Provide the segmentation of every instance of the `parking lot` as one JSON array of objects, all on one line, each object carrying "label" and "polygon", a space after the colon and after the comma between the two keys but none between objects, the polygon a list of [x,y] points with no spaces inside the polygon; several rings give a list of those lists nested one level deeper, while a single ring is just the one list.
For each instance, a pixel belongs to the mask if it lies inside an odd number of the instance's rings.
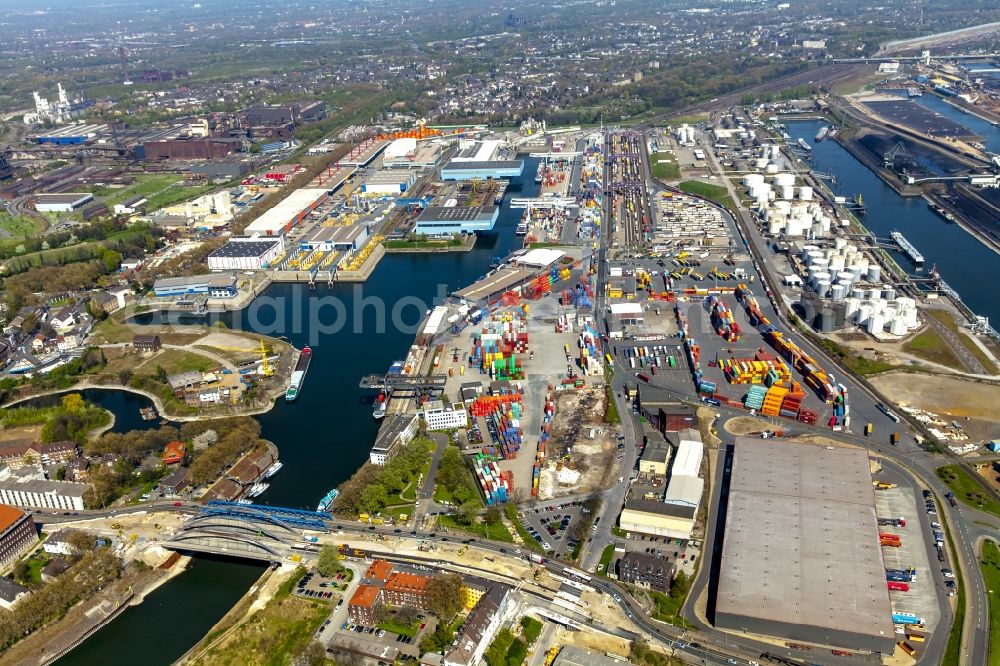
[{"label": "parking lot", "polygon": [[589,538],[590,532],[584,535],[578,533],[578,525],[584,522],[591,523],[581,500],[568,502],[548,504],[522,511],[522,522],[527,530],[546,551],[554,556],[572,551],[579,542],[579,537]]},{"label": "parking lot", "polygon": [[[940,620],[940,608],[938,603],[936,586],[940,577],[937,572],[944,565],[929,559],[926,539],[933,539],[932,533],[925,533],[918,511],[925,511],[923,499],[915,497],[913,488],[901,487],[875,491],[877,515],[881,518],[906,518],[906,526],[880,526],[880,533],[899,534],[901,546],[882,548],[886,569],[906,569],[913,566],[917,577],[915,582],[910,582],[908,591],[889,591],[893,612],[912,613],[923,619],[927,632],[933,631]],[[937,513],[928,515],[930,521],[937,523]]]},{"label": "parking lot", "polygon": [[339,593],[347,589],[351,577],[342,573],[332,578],[325,577],[314,571],[310,571],[299,580],[294,593],[300,596],[315,599],[331,600],[335,597],[339,597]]}]

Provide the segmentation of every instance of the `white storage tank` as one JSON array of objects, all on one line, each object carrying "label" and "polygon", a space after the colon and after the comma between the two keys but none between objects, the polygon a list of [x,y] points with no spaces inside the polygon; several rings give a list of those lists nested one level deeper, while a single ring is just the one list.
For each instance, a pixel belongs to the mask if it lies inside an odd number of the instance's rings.
[{"label": "white storage tank", "polygon": [[764,183],[764,175],[757,173],[752,173],[744,176],[743,181],[743,186],[751,187],[755,185],[759,185]]},{"label": "white storage tank", "polygon": [[883,285],[881,292],[881,298],[887,300],[894,300],[896,297],[896,289],[889,285]]},{"label": "white storage tank", "polygon": [[760,158],[754,161],[754,165],[756,169],[763,170],[768,166],[768,160],[765,156],[764,158]]},{"label": "white storage tank", "polygon": [[847,292],[847,287],[840,283],[832,285],[831,293],[831,298],[834,300],[843,300]]},{"label": "white storage tank", "polygon": [[853,284],[855,277],[853,273],[846,271],[841,271],[836,274],[838,282],[844,282],[848,284]]},{"label": "white storage tank", "polygon": [[830,265],[831,270],[835,270],[841,272],[845,270],[845,266],[846,260],[842,255],[835,255],[830,258]]},{"label": "white storage tank", "polygon": [[809,186],[802,186],[799,191],[799,196],[800,200],[807,201],[811,201],[813,197],[813,188]]},{"label": "white storage tank", "polygon": [[859,325],[866,325],[873,313],[873,307],[867,303],[859,306],[856,315],[856,320]]},{"label": "white storage tank", "polygon": [[907,326],[904,317],[896,315],[898,316],[892,318],[890,322],[889,331],[892,335],[901,336],[907,332]]},{"label": "white storage tank", "polygon": [[795,182],[795,176],[793,173],[789,173],[779,173],[775,175],[774,180],[775,185],[780,187],[793,186]]},{"label": "white storage tank", "polygon": [[845,300],[845,317],[849,320],[855,319],[858,313],[861,301],[857,298],[851,297]]},{"label": "white storage tank", "polygon": [[776,218],[772,218],[768,223],[768,233],[772,235],[776,235],[780,233],[785,229],[786,223],[786,219]]},{"label": "white storage tank", "polygon": [[869,264],[866,277],[867,281],[872,282],[879,282],[881,277],[881,266],[877,264]]},{"label": "white storage tank", "polygon": [[791,200],[794,196],[794,187],[790,185],[781,185],[781,198],[784,200]]},{"label": "white storage tank", "polygon": [[847,247],[848,243],[847,239],[839,237],[834,240],[834,247],[839,251],[843,250]]},{"label": "white storage tank", "polygon": [[815,288],[817,295],[823,298],[827,297],[830,293],[831,289],[831,283],[827,278],[822,280],[818,280],[815,284]]},{"label": "white storage tank", "polygon": [[885,324],[885,320],[882,314],[873,313],[866,323],[866,330],[870,333],[875,334],[880,333],[883,331]]},{"label": "white storage tank", "polygon": [[773,163],[768,163],[765,167],[765,173],[770,174],[776,173],[778,170],[778,165],[772,162]]}]

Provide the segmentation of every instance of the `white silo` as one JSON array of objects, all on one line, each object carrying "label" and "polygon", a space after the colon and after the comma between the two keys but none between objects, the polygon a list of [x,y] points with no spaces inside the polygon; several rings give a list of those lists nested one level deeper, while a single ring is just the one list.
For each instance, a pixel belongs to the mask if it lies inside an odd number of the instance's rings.
[{"label": "white silo", "polygon": [[860,300],[852,296],[852,297],[845,299],[845,317],[849,320],[855,319],[858,313],[860,306]]},{"label": "white silo", "polygon": [[872,334],[878,334],[883,331],[885,324],[885,320],[882,314],[873,313],[866,325],[866,330]]},{"label": "white silo", "polygon": [[847,292],[847,287],[842,284],[838,283],[832,285],[831,294],[831,298],[836,301],[843,300]]},{"label": "white silo", "polygon": [[785,229],[786,225],[786,220],[783,218],[779,218],[775,217],[768,221],[768,233],[772,235],[776,235],[780,233]]},{"label": "white silo", "polygon": [[793,186],[795,181],[795,174],[785,172],[783,173],[777,173],[774,177],[774,184],[779,187]]},{"label": "white silo", "polygon": [[765,168],[765,173],[770,174],[777,173],[778,169],[778,165],[770,161]]},{"label": "white silo", "polygon": [[848,245],[847,239],[841,237],[837,237],[834,241],[834,247],[839,251],[844,250]]},{"label": "white silo", "polygon": [[830,294],[831,288],[831,282],[827,279],[816,281],[815,290],[818,296],[822,298],[826,297]]},{"label": "white silo", "polygon": [[794,196],[794,187],[790,185],[780,185],[781,197],[784,200],[791,200]]},{"label": "white silo", "polygon": [[829,266],[831,270],[836,270],[837,272],[841,272],[845,270],[845,258],[841,255],[837,254],[830,257],[829,262],[830,260]]},{"label": "white silo", "polygon": [[860,305],[856,313],[856,321],[858,324],[863,326],[867,324],[873,313],[873,308],[869,303],[865,303]]},{"label": "white silo", "polygon": [[896,290],[890,285],[883,285],[881,292],[881,297],[886,300],[894,300],[896,297]]},{"label": "white silo", "polygon": [[898,315],[890,320],[889,332],[893,335],[900,336],[904,335],[908,329],[904,317]]}]

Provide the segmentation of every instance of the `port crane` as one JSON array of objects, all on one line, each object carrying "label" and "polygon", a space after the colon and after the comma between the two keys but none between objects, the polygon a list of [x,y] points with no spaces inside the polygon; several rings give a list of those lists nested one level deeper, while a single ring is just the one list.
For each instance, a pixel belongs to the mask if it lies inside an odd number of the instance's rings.
[{"label": "port crane", "polygon": [[260,342],[260,351],[262,360],[260,368],[262,377],[271,377],[274,372],[274,368],[269,362],[266,348],[262,339]]}]

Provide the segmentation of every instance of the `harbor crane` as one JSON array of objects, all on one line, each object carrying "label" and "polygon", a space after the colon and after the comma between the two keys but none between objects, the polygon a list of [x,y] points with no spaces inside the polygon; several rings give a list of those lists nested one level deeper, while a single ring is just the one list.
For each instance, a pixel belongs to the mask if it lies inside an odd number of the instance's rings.
[{"label": "harbor crane", "polygon": [[263,339],[260,342],[260,351],[262,360],[260,368],[261,375],[264,377],[271,377],[274,373],[274,369],[269,361]]}]

